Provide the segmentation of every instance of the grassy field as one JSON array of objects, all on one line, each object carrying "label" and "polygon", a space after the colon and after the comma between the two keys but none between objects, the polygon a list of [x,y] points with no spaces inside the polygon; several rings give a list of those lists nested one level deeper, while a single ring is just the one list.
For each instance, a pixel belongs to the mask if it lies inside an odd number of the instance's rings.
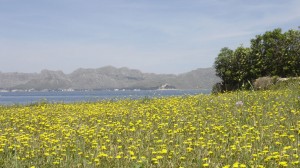
[{"label": "grassy field", "polygon": [[26,167],[30,168],[59,167],[174,167],[293,167],[299,167],[300,143],[300,87],[293,90],[288,89],[272,91],[243,91],[213,95],[203,95],[135,100],[106,101],[94,103],[54,104],[40,104],[25,106],[0,107],[0,167]]}]

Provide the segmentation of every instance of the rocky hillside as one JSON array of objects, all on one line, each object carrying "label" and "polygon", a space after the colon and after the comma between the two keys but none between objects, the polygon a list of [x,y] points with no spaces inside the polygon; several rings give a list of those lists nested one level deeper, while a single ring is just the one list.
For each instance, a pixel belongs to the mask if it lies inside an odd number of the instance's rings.
[{"label": "rocky hillside", "polygon": [[213,68],[202,68],[194,70],[190,72],[177,75],[169,74],[142,73],[141,71],[127,68],[117,68],[110,66],[95,69],[84,69],[80,68],[69,74],[65,74],[61,71],[56,71],[44,70],[39,73],[0,73],[0,89],[5,89],[9,90],[14,89],[19,89],[26,90],[30,89],[39,90],[48,89],[52,90],[73,88],[77,90],[96,89],[157,89],[166,84],[177,89],[211,89],[213,84],[221,80],[215,76],[215,72]]}]

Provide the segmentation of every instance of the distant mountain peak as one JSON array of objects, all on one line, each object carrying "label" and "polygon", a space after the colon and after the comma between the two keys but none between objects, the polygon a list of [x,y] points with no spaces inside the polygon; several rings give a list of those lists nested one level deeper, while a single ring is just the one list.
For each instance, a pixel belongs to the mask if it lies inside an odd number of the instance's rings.
[{"label": "distant mountain peak", "polygon": [[70,74],[66,74],[61,71],[56,71],[44,69],[39,73],[0,73],[0,89],[24,89],[22,90],[31,89],[39,90],[48,89],[69,89],[69,88],[82,90],[83,89],[157,89],[166,83],[176,89],[211,89],[212,85],[221,80],[215,76],[215,70],[212,68],[201,68],[185,73],[177,75],[169,74],[164,74],[144,73],[138,70],[125,67],[118,68],[111,66],[105,66],[97,69],[87,68],[81,68],[77,69]]}]

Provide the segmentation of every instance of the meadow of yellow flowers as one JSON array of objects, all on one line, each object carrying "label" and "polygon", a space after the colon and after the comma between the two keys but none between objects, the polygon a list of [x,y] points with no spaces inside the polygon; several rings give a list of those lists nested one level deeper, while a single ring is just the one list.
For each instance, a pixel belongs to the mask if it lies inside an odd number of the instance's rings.
[{"label": "meadow of yellow flowers", "polygon": [[279,91],[244,91],[212,95],[202,95],[132,100],[104,101],[98,102],[63,104],[41,104],[17,106],[0,106],[0,167],[22,167],[33,168],[56,167],[174,167],[242,167],[300,167],[299,159],[300,151],[300,93],[286,89]]}]

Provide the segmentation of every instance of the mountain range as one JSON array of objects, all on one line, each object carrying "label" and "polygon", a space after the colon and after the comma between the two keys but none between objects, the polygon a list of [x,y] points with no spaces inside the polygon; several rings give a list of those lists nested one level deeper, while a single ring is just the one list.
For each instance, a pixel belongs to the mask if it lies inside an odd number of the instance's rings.
[{"label": "mountain range", "polygon": [[117,68],[111,66],[107,66],[96,69],[86,69],[80,68],[67,75],[61,71],[43,70],[39,73],[20,73],[16,72],[4,73],[0,72],[0,89],[11,90],[15,89],[24,90],[62,90],[66,89],[83,90],[96,90],[119,89],[140,89],[144,90],[149,89],[158,89],[163,87],[181,89],[211,89],[214,84],[221,80],[215,75],[215,68],[200,68],[189,72],[176,75],[174,74],[164,74],[144,73],[138,70],[126,68],[127,67]]}]

